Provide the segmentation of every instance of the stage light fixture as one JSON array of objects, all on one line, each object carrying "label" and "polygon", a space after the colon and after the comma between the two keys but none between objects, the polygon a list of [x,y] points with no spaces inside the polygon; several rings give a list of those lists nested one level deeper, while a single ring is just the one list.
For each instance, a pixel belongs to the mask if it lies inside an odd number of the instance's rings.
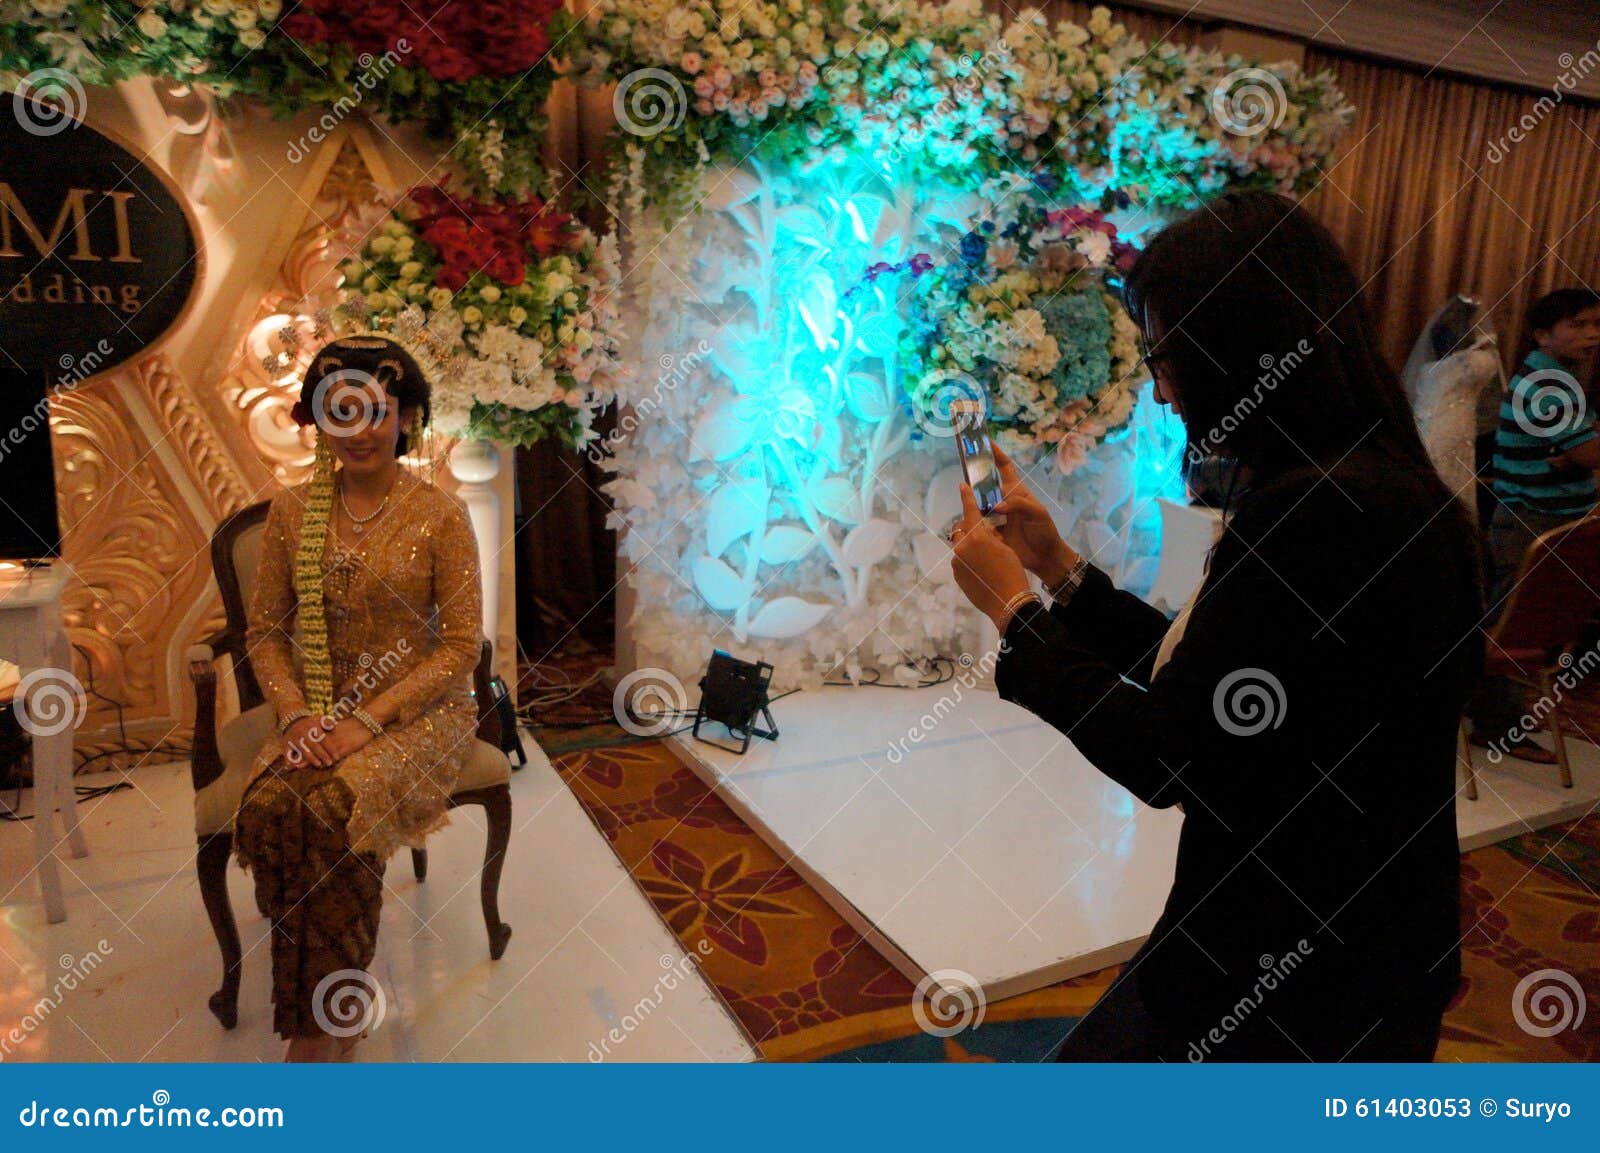
[{"label": "stage light fixture", "polygon": [[[774,667],[764,662],[749,662],[738,659],[721,650],[714,650],[706,673],[700,680],[701,696],[693,728],[695,739],[741,755],[748,750],[751,738],[776,739],[778,731],[770,711],[769,687]],[[701,735],[701,725],[708,723],[722,724],[731,736],[741,740],[740,748],[734,749]],[[766,729],[755,727],[758,716],[765,721]]]}]

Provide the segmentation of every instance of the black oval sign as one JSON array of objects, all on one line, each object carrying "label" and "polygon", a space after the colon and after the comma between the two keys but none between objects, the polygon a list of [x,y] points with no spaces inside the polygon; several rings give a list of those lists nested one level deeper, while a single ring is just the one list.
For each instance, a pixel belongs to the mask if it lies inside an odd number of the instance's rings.
[{"label": "black oval sign", "polygon": [[119,143],[29,97],[14,94],[0,113],[0,339],[11,371],[32,378],[40,386],[71,385],[113,369],[153,345],[182,317],[198,283],[200,248],[187,208],[166,179]]}]

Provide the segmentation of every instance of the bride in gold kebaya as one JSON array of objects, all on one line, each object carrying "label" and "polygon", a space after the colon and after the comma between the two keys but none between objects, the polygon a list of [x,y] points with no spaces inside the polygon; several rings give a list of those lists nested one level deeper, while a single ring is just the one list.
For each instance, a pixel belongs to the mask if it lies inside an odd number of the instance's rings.
[{"label": "bride in gold kebaya", "polygon": [[446,824],[446,803],[472,744],[477,717],[470,684],[481,646],[481,594],[476,540],[461,502],[403,468],[398,459],[416,442],[429,414],[429,385],[411,355],[387,338],[362,336],[337,339],[320,350],[307,373],[295,416],[318,427],[315,469],[309,483],[279,493],[270,506],[247,637],[257,678],[277,717],[277,729],[257,756],[236,822],[239,859],[254,877],[259,903],[272,921],[274,1027],[289,1043],[289,1061],[348,1058],[357,1039],[337,1027],[328,1007],[352,984],[376,985],[366,971],[374,956],[386,860],[400,846],[421,847],[427,834]]}]

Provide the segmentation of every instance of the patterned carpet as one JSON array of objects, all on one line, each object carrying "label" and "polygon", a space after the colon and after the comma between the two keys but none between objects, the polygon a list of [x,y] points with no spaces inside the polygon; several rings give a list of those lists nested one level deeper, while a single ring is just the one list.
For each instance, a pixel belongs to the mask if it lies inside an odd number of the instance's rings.
[{"label": "patterned carpet", "polygon": [[[763,1056],[771,1060],[1035,1061],[1050,1053],[1116,974],[1112,968],[986,1007],[981,1026],[941,1038],[921,1029],[913,1012],[913,988],[658,740],[618,743],[618,729],[573,727],[539,734],[559,772],[668,926],[692,952],[702,938],[712,946],[701,967]],[[1540,1038],[1520,1028],[1511,1010],[1519,981],[1543,969],[1562,970],[1600,1000],[1600,817],[1587,818],[1477,850],[1462,859],[1464,985],[1446,1020],[1439,1061],[1600,1060],[1600,1005],[1590,1004],[1579,1026]],[[1538,1028],[1540,1000],[1536,995],[1525,1019]]]}]

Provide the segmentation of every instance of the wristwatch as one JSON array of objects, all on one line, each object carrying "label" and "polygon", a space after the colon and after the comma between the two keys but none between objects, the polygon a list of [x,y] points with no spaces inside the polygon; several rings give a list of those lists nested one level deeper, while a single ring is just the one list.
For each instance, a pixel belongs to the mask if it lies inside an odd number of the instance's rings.
[{"label": "wristwatch", "polygon": [[1053,605],[1065,605],[1081,586],[1090,568],[1090,564],[1087,558],[1080,555],[1062,578],[1045,589]]}]

